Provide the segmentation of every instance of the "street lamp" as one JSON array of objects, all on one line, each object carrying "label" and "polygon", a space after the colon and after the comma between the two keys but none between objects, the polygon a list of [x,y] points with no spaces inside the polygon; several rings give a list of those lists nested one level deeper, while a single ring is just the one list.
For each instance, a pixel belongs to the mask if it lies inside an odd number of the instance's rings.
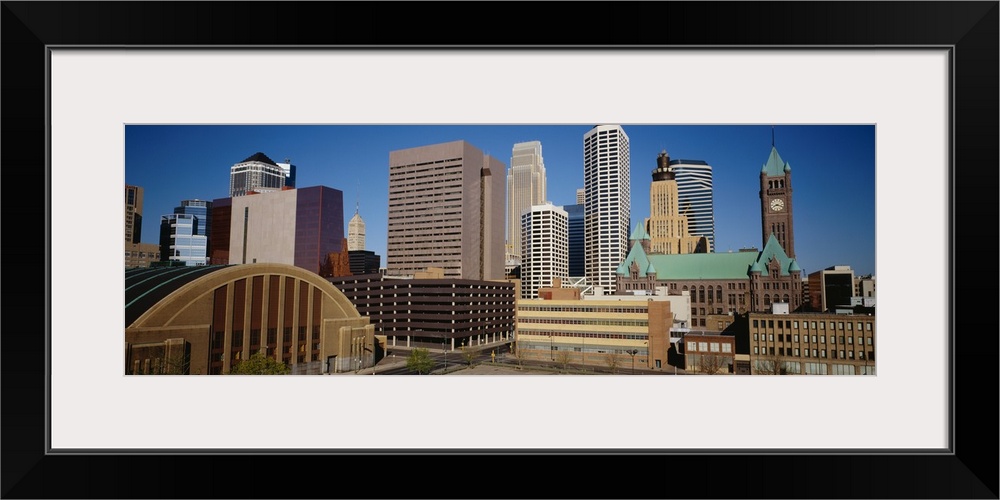
[{"label": "street lamp", "polygon": [[626,350],[625,352],[631,356],[632,360],[632,366],[631,371],[634,376],[634,362],[635,356],[638,352],[638,350],[634,349],[630,350]]}]

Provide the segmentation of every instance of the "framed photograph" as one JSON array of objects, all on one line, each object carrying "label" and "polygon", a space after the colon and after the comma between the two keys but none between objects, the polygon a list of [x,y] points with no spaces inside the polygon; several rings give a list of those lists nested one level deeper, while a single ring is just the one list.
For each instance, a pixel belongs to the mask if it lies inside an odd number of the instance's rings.
[{"label": "framed photograph", "polygon": [[[9,170],[8,223],[22,204],[13,189],[44,186],[46,223],[8,224],[42,248],[29,253],[8,239],[9,278],[31,289],[8,297],[8,326],[3,353],[4,396],[3,497],[288,497],[284,479],[271,483],[240,472],[261,468],[289,481],[308,467],[363,460],[376,480],[361,488],[311,480],[292,496],[412,497],[412,484],[446,485],[432,496],[535,496],[527,482],[546,454],[612,468],[622,460],[640,474],[626,482],[616,476],[577,485],[551,484],[544,490],[571,497],[893,497],[998,498],[996,456],[995,393],[997,340],[994,325],[979,325],[965,298],[996,296],[961,265],[972,253],[956,244],[960,236],[991,242],[997,213],[998,2],[635,3],[605,6],[627,21],[593,38],[572,28],[556,13],[532,12],[538,31],[564,31],[566,42],[555,45],[492,40],[488,33],[511,32],[510,16],[475,16],[472,25],[412,22],[419,18],[443,19],[443,5],[359,3],[169,3],[3,2],[4,164]],[[590,125],[604,123],[664,125],[874,125],[876,264],[879,281],[879,370],[874,377],[548,377],[269,377],[127,377],[122,374],[121,186],[125,180],[125,128],[134,125]],[[851,185],[830,185],[838,193],[829,211],[844,211],[853,202]],[[11,319],[44,318],[19,336]],[[42,269],[41,278],[21,280],[16,269]],[[177,478],[208,475],[210,486]],[[976,256],[977,268],[994,260]]]}]

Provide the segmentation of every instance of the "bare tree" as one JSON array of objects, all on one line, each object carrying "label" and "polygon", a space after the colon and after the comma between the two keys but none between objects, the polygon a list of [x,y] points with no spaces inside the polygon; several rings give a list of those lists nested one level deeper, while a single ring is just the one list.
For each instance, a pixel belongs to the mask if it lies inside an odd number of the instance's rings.
[{"label": "bare tree", "polygon": [[522,369],[525,354],[520,348],[519,344],[515,342],[511,346],[510,353],[514,358],[516,360],[518,369]]},{"label": "bare tree", "polygon": [[562,350],[558,352],[556,360],[562,368],[563,370],[567,369],[570,361],[571,355],[569,351]]},{"label": "bare tree", "polygon": [[713,375],[724,371],[727,366],[726,358],[720,355],[700,354],[696,365],[699,373]]},{"label": "bare tree", "polygon": [[613,374],[617,373],[617,369],[620,365],[620,359],[612,353],[606,353],[605,356],[605,363],[611,371],[612,375]]},{"label": "bare tree", "polygon": [[767,356],[761,356],[757,358],[753,367],[752,373],[762,375],[788,375],[793,373],[789,368],[783,356],[771,355]]}]

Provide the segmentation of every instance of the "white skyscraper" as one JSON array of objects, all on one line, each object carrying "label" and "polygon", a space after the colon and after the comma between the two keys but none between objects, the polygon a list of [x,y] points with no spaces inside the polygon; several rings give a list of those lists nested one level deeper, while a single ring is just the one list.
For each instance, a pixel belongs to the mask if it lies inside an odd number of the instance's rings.
[{"label": "white skyscraper", "polygon": [[538,299],[538,288],[552,286],[554,278],[568,278],[569,253],[568,234],[568,213],[560,207],[548,203],[541,205],[535,205],[523,213],[521,219],[521,299]]},{"label": "white skyscraper", "polygon": [[519,262],[521,254],[521,217],[524,212],[535,205],[543,204],[546,200],[546,174],[542,154],[542,147],[539,140],[514,144],[510,165],[507,175],[507,244],[506,251],[508,261]]},{"label": "white skyscraper", "polygon": [[688,222],[688,234],[692,236],[703,236],[707,238],[709,245],[708,252],[715,252],[714,225],[713,180],[712,167],[702,160],[692,160],[676,159],[669,162],[671,171],[675,174],[678,190],[678,204],[681,215],[686,215]]},{"label": "white skyscraper", "polygon": [[597,125],[583,136],[584,155],[585,198],[585,245],[586,275],[592,285],[601,287],[604,294],[613,294],[616,289],[615,273],[618,266],[625,260],[630,228],[630,157],[629,138],[619,125]]},{"label": "white skyscraper", "polygon": [[356,206],[356,212],[349,222],[348,227],[348,251],[365,250],[365,224],[359,213],[359,208]]}]

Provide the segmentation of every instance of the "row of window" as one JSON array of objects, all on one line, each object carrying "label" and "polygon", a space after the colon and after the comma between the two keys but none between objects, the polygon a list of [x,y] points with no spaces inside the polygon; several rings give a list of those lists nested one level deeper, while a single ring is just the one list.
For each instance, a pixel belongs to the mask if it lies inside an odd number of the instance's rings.
[{"label": "row of window", "polygon": [[[873,329],[873,322],[848,322],[840,321],[836,322],[832,321],[802,321],[802,327],[808,330],[816,330],[818,325],[818,330],[826,330],[828,325],[828,330],[841,330],[852,331],[856,327],[857,331],[865,330],[870,331]],[[755,320],[752,321],[752,327],[756,329],[761,328],[774,329],[776,324],[778,329],[799,329],[800,322],[796,320]]]},{"label": "row of window", "polygon": [[732,344],[728,343],[693,341],[687,341],[687,352],[713,352],[732,353]]},{"label": "row of window", "polygon": [[[810,337],[812,343],[826,343],[826,335],[811,335],[801,335],[802,342],[810,342]],[[799,334],[777,334],[778,342],[799,342],[800,338]],[[763,334],[753,333],[753,341],[764,341],[765,339],[770,342],[775,342],[775,334]],[[849,336],[839,336],[839,344],[855,344],[855,337]],[[838,344],[837,337],[832,334],[829,338],[831,344]],[[858,345],[864,344],[862,336],[856,337]],[[872,337],[866,337],[868,345],[873,345],[873,341]]]},{"label": "row of window", "polygon": [[809,349],[789,348],[761,347],[754,346],[753,353],[756,355],[770,355],[802,357],[825,358],[829,357],[833,359],[854,359],[874,361],[874,351],[868,350],[866,359],[866,351],[842,350],[830,350],[828,354],[826,349]]}]

